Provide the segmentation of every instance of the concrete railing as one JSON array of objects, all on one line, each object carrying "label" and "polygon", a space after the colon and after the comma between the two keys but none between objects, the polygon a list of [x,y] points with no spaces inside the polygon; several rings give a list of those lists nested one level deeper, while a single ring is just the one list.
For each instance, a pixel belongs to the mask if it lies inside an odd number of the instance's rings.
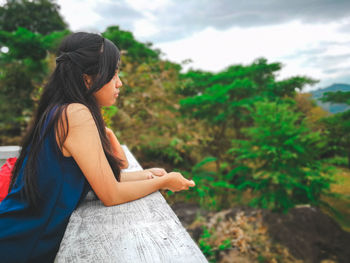
[{"label": "concrete railing", "polygon": [[[161,194],[158,191],[143,198],[127,203],[111,207],[106,207],[90,192],[85,199],[73,213],[71,217],[57,255],[55,261],[59,263],[68,262],[120,262],[124,263],[151,262],[159,262],[163,263],[172,262],[189,262],[198,263],[207,261],[203,254],[182,225],[180,221]],[[133,171],[142,170],[142,168],[126,146],[122,146],[129,162],[129,167],[123,171]]]}]

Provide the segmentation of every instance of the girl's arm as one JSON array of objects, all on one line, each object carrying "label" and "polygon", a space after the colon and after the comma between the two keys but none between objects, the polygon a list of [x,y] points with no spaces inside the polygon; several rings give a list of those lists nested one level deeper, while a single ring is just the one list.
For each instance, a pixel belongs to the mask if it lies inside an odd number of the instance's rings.
[{"label": "girl's arm", "polygon": [[[74,103],[67,106],[67,114],[69,127],[68,134],[63,146],[64,146],[77,163],[93,190],[104,205],[109,206],[125,203],[145,196],[160,189],[168,189],[175,192],[188,189],[194,186],[194,182],[186,179],[179,173],[171,172],[160,177],[156,176],[153,180],[146,180],[122,182],[118,182],[115,178],[111,168],[104,153],[96,125],[88,108],[82,104]],[[65,118],[63,113],[62,118]]]},{"label": "girl's arm", "polygon": [[154,177],[153,173],[147,170],[141,170],[143,171],[125,172],[121,172],[121,179],[120,177],[121,182],[132,181],[144,180],[153,179]]},{"label": "girl's arm", "polygon": [[[133,181],[151,179],[155,176],[162,176],[166,174],[165,170],[161,168],[152,168],[141,171],[131,172],[122,172],[121,175],[121,181]],[[116,155],[118,159],[122,160],[123,164],[121,168],[126,169],[129,165],[129,164],[123,149],[120,144],[114,133],[111,129],[106,127],[106,133],[109,140],[110,141],[113,153]]]},{"label": "girl's arm", "polygon": [[114,154],[118,159],[122,161],[122,165],[121,168],[124,169],[128,167],[129,165],[128,161],[124,152],[119,142],[114,133],[111,129],[106,127],[106,131],[107,137],[109,140],[110,141],[112,150]]}]

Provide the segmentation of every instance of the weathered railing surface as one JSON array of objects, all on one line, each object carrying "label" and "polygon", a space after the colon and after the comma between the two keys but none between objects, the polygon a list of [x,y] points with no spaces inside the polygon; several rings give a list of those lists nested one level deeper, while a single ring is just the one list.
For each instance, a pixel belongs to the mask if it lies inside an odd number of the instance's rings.
[{"label": "weathered railing surface", "polygon": [[[126,262],[130,263],[145,262],[159,262],[163,263],[172,262],[207,262],[205,257],[185,229],[162,195],[158,191],[143,198],[127,203],[111,207],[105,207],[90,191],[86,198],[74,212],[71,217],[57,255],[55,261],[59,263],[66,262],[89,262],[93,263],[106,262]],[[5,162],[7,158],[18,156],[20,148],[16,146],[0,146],[0,161]],[[126,146],[122,146],[129,162],[129,167],[123,171],[133,171],[142,170],[142,168]]]}]

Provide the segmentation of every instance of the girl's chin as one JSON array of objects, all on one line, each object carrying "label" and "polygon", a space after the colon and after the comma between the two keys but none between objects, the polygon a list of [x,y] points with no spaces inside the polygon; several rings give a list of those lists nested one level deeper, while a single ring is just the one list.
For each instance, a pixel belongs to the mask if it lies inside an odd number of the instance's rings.
[{"label": "girl's chin", "polygon": [[101,104],[98,105],[101,107],[108,107],[114,105],[114,103],[117,101],[115,100],[109,103]]}]

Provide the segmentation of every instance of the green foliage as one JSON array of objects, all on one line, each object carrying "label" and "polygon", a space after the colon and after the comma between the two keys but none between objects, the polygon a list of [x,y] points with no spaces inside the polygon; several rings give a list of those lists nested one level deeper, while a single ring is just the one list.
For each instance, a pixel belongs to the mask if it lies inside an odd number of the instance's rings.
[{"label": "green foliage", "polygon": [[210,124],[220,124],[248,120],[249,110],[254,102],[263,98],[267,98],[271,100],[287,97],[294,97],[296,93],[296,89],[302,89],[305,85],[315,83],[314,80],[304,77],[294,77],[280,81],[275,81],[275,73],[282,68],[279,63],[274,63],[268,64],[266,59],[259,59],[247,66],[238,65],[229,67],[227,70],[214,75],[214,74],[197,71],[191,71],[183,76],[183,78],[192,78],[192,83],[189,79],[185,90],[186,93],[195,93],[194,96],[186,98],[180,101],[183,110],[191,117],[204,120]]},{"label": "green foliage", "polygon": [[112,117],[116,115],[118,111],[118,108],[116,106],[112,105],[113,106],[106,107],[102,107],[102,112],[103,118],[107,127],[111,127],[112,123]]},{"label": "green foliage", "polygon": [[347,127],[343,125],[342,121],[346,121],[343,117],[343,113],[338,113],[340,114],[335,114],[320,120],[324,127],[323,133],[327,136],[326,139],[327,140],[326,153],[328,156],[337,155],[345,155],[347,151],[347,146],[349,145],[350,139],[347,132]]},{"label": "green foliage", "polygon": [[200,238],[198,242],[200,248],[203,253],[210,262],[215,262],[215,253],[214,249],[208,241],[211,237],[211,233],[209,231],[206,227],[203,227],[203,233]]},{"label": "green foliage", "polygon": [[160,51],[158,50],[151,49],[152,44],[150,43],[145,44],[140,42],[136,41],[132,33],[128,31],[123,31],[117,26],[108,27],[102,35],[106,38],[110,40],[121,50],[126,51],[126,55],[135,61],[141,62],[150,59],[154,59],[158,60],[159,58]]},{"label": "green foliage", "polygon": [[56,52],[58,44],[69,31],[56,32],[50,33],[53,30],[60,30],[66,27],[58,13],[58,6],[50,1],[44,0],[38,1],[7,1],[5,5],[0,8],[0,47],[6,47],[10,50],[6,53],[0,53],[0,108],[1,112],[0,121],[0,133],[3,139],[7,136],[19,136],[26,126],[33,111],[35,102],[35,93],[40,90],[44,80],[47,76],[49,72],[47,59],[49,52]]},{"label": "green foliage", "polygon": [[306,84],[312,84],[316,81],[305,77],[293,77],[280,81],[276,81],[275,76],[277,72],[281,69],[281,63],[268,63],[266,59],[261,58],[246,66],[240,65],[230,66],[225,70],[216,74],[198,71],[191,71],[182,76],[184,83],[176,92],[180,91],[184,94],[191,94],[191,96],[180,100],[181,110],[184,115],[192,119],[203,122],[204,129],[207,133],[207,137],[203,144],[202,151],[217,158],[216,167],[219,172],[220,162],[226,162],[230,163],[233,160],[226,153],[230,146],[232,138],[243,139],[245,136],[242,129],[251,125],[252,119],[250,114],[253,108],[255,102],[267,99],[272,101],[287,97],[294,98],[297,89],[301,90]]},{"label": "green foliage", "polygon": [[[350,105],[349,105],[342,103],[332,103],[322,102],[321,98],[327,93],[330,93],[338,91],[346,92],[350,91],[350,85],[346,84],[341,84],[337,83],[339,84],[333,84],[325,88],[315,90],[310,92],[312,96],[317,102],[318,106],[322,107],[324,110],[330,113],[334,114],[339,112],[343,112],[350,109]],[[344,100],[343,97],[342,100]]]},{"label": "green foliage", "polygon": [[214,74],[209,72],[205,72],[198,70],[191,70],[181,75],[180,76],[180,80],[182,81],[182,85],[178,87],[177,92],[183,95],[188,96],[194,96],[198,94],[203,92],[210,84],[210,80]]},{"label": "green foliage", "polygon": [[[327,138],[328,153],[331,155],[337,155],[335,154],[346,156],[348,159],[348,167],[350,167],[350,110],[344,112],[338,113],[323,119],[322,122],[325,127],[325,133],[328,135]],[[345,103],[350,105],[350,92],[344,92],[339,91],[335,92],[329,92],[325,93],[321,100],[325,102],[338,103]]]},{"label": "green foliage", "polygon": [[217,258],[220,251],[223,251],[229,249],[233,247],[230,239],[224,239],[221,243],[217,245],[213,245],[212,243],[214,243],[212,241],[215,235],[215,229],[210,229],[210,230],[205,226],[203,226],[203,232],[201,236],[198,241],[199,246],[201,250],[206,257],[209,261],[210,262],[217,262]]},{"label": "green foliage", "polygon": [[27,0],[7,0],[4,5],[0,6],[0,30],[11,32],[16,31],[20,27],[25,28],[30,31],[34,33],[38,33],[46,35],[54,31],[60,31],[65,30],[67,26],[62,17],[59,13],[59,7],[54,1],[50,0],[35,0],[31,1]]},{"label": "green foliage", "polygon": [[195,200],[199,203],[201,207],[211,210],[219,210],[228,207],[228,194],[235,188],[234,185],[230,184],[227,175],[225,175],[223,170],[219,173],[211,171],[206,167],[211,164],[217,160],[217,158],[211,157],[207,157],[192,167],[191,172],[183,171],[182,170],[182,174],[186,177],[190,178],[196,183],[196,187],[185,193],[187,199],[191,200]]},{"label": "green foliage", "polygon": [[328,92],[324,93],[322,99],[321,97],[321,101],[325,102],[338,103],[344,103],[350,105],[350,92],[347,92],[338,91],[334,92]]},{"label": "green foliage", "polygon": [[56,31],[42,36],[41,41],[42,46],[48,51],[54,54],[57,53],[59,46],[63,39],[65,37],[71,33],[71,31],[67,29],[67,30],[60,31]]},{"label": "green foliage", "polygon": [[234,140],[234,146],[230,151],[236,158],[236,168],[232,172],[232,176],[240,176],[236,187],[241,190],[251,189],[256,196],[250,204],[261,207],[284,212],[298,204],[311,204],[317,206],[322,204],[321,194],[329,195],[330,185],[333,181],[331,177],[331,167],[322,164],[319,160],[319,150],[322,140],[319,133],[315,132],[311,132],[305,123],[289,104],[281,102],[259,102],[255,104],[255,111],[251,113],[254,121],[253,126],[245,129],[248,140]]},{"label": "green foliage", "polygon": [[324,160],[324,162],[329,164],[332,165],[340,167],[347,167],[348,165],[348,161],[346,157],[339,156],[335,156],[331,158],[329,158]]},{"label": "green foliage", "polygon": [[25,128],[28,121],[33,106],[33,102],[31,98],[31,93],[34,88],[29,72],[19,63],[13,63],[5,66],[2,70],[0,80],[0,135],[9,134],[13,136],[20,135],[21,130]]},{"label": "green foliage", "polygon": [[161,138],[155,138],[147,144],[142,146],[142,151],[145,156],[145,160],[143,161],[152,160],[157,160],[166,163],[170,163],[174,165],[176,165],[181,164],[184,160],[181,155],[181,154],[176,148],[174,144],[171,143],[174,141],[170,141],[170,145],[166,144],[163,143]]},{"label": "green foliage", "polygon": [[38,61],[46,57],[46,49],[42,46],[41,41],[42,34],[34,33],[24,28],[19,28],[13,32],[0,31],[0,42],[2,46],[6,46],[9,48],[9,52],[1,55],[5,58],[11,58],[12,60],[25,59],[30,59],[34,61]]}]

